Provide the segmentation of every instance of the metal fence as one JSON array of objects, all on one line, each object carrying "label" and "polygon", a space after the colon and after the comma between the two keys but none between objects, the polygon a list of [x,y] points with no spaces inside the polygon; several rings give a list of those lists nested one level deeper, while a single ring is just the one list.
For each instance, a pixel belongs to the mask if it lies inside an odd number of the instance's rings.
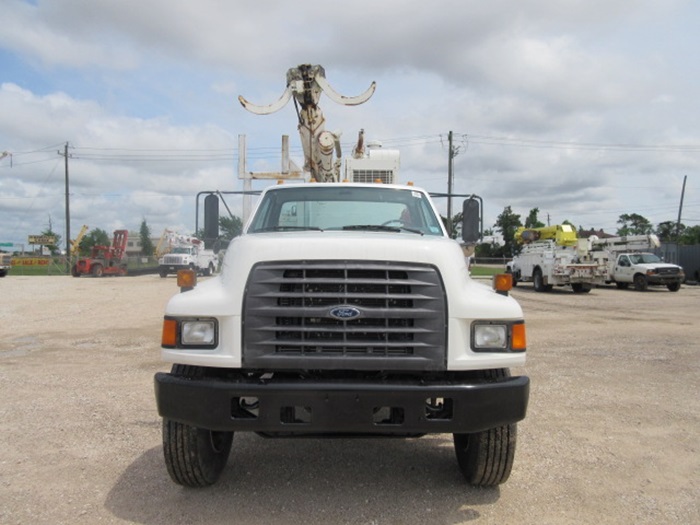
[{"label": "metal fence", "polygon": [[661,247],[656,250],[657,255],[661,257],[667,262],[680,265],[684,270],[687,280],[694,281],[700,281],[700,245],[680,245],[673,243],[662,243]]},{"label": "metal fence", "polygon": [[472,257],[471,261],[473,265],[486,266],[494,266],[501,267],[505,269],[507,263],[513,259],[510,257]]}]

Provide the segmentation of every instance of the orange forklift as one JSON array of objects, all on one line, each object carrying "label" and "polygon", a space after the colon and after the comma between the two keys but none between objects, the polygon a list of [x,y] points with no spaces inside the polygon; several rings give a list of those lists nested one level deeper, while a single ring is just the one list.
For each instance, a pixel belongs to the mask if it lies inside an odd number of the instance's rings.
[{"label": "orange forklift", "polygon": [[89,257],[85,258],[80,258],[72,268],[72,273],[73,277],[79,277],[82,275],[90,275],[94,277],[100,277],[108,275],[122,276],[127,274],[127,266],[126,262],[122,263],[126,249],[128,234],[128,230],[115,230],[111,247],[99,245],[93,246]]}]

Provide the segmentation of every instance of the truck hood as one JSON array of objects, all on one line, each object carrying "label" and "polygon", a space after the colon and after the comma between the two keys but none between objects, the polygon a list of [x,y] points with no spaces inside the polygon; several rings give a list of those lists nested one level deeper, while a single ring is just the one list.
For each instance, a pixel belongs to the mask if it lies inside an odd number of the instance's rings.
[{"label": "truck hood", "polygon": [[675,269],[680,269],[680,266],[674,264],[666,263],[639,263],[634,265],[637,268],[641,268],[647,270]]},{"label": "truck hood", "polygon": [[459,246],[456,241],[440,236],[429,236],[406,232],[330,231],[306,231],[302,232],[268,233],[240,236],[234,239],[230,245],[225,259],[223,272],[226,277],[228,265],[238,266],[237,271],[245,269],[246,273],[252,265],[259,261],[303,260],[343,259],[354,260],[386,260],[415,262],[433,264],[447,253],[459,257],[459,264],[466,267],[465,259]]}]

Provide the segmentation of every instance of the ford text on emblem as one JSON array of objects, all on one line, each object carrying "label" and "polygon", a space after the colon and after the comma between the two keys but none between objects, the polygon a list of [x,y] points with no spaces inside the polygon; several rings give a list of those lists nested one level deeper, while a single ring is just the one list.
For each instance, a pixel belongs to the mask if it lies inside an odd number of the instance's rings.
[{"label": "ford text on emblem", "polygon": [[333,318],[339,320],[351,320],[356,318],[360,316],[361,314],[360,310],[354,307],[350,306],[338,306],[331,309],[329,315]]}]

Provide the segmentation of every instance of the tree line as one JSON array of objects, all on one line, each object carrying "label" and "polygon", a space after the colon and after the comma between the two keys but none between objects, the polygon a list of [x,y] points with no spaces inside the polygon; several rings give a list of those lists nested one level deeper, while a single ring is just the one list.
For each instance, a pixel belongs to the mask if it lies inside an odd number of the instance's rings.
[{"label": "tree line", "polygon": [[[484,230],[484,236],[494,239],[488,243],[483,243],[477,246],[475,253],[477,257],[510,257],[518,252],[518,246],[514,237],[516,230],[521,227],[532,228],[538,228],[546,226],[538,217],[540,210],[536,208],[532,208],[523,222],[520,215],[513,212],[511,206],[506,206],[503,211],[498,217],[492,228]],[[661,242],[688,245],[700,244],[700,226],[689,226],[673,221],[663,221],[655,227],[648,219],[641,215],[634,213],[629,214],[621,214],[617,221],[618,226],[614,236],[641,235],[656,234]],[[592,228],[583,228],[580,224],[578,227],[566,219],[562,224],[571,224],[579,233],[596,231]],[[494,232],[499,232],[503,239],[503,244],[498,244],[494,238]],[[458,217],[454,217],[452,223],[457,224]]]}]

